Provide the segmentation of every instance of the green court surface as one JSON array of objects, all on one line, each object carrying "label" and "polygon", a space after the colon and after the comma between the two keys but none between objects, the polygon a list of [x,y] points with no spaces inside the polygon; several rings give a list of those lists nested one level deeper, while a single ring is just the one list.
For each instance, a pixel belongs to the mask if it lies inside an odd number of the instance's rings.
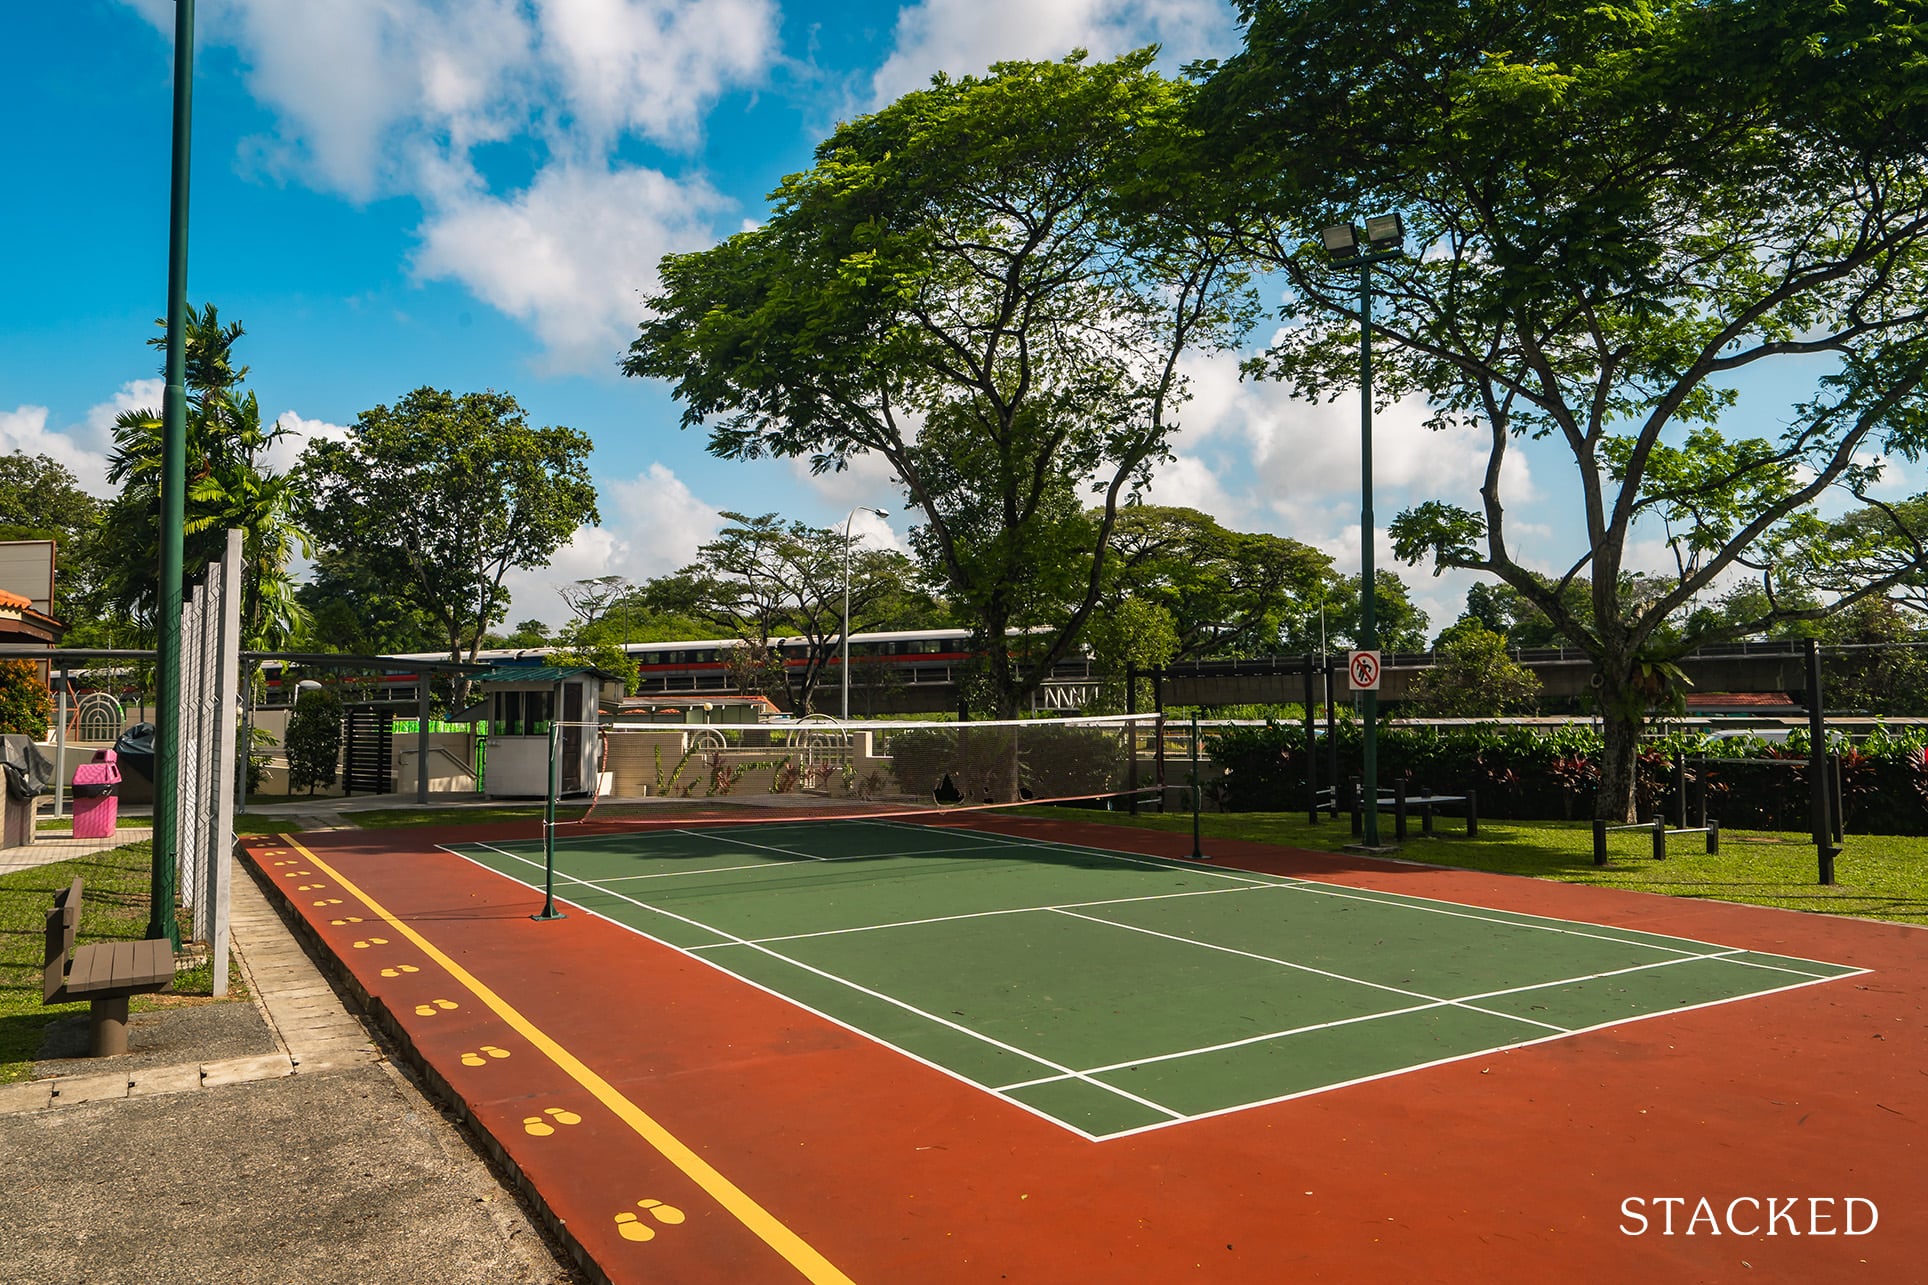
[{"label": "green court surface", "polygon": [[[1831,980],[1862,970],[1663,936],[1326,883],[948,828],[875,821],[752,823],[556,839],[556,896],[631,928],[1092,1139],[1110,1138],[1635,1019]],[[451,847],[461,856],[539,889],[544,878],[541,842]]]}]

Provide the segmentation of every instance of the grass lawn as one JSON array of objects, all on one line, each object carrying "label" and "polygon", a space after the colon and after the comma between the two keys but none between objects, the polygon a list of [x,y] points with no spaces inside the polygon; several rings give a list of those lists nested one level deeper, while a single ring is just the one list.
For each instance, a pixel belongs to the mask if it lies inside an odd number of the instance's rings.
[{"label": "grass lawn", "polygon": [[[45,816],[36,819],[36,832],[57,831],[71,833],[73,822],[71,814],[57,818]],[[116,815],[116,829],[139,828],[147,828],[151,826],[152,817],[148,815]]]},{"label": "grass lawn", "polygon": [[[86,1001],[47,1006],[41,1004],[45,918],[55,893],[79,877],[84,881],[82,916],[76,940],[82,944],[144,938],[149,915],[150,843],[142,841],[66,861],[0,876],[0,1084],[28,1079],[46,1025],[59,1018],[88,1010]],[[212,1002],[211,964],[178,972],[174,995],[132,997],[130,1008],[137,1012],[173,1006]],[[248,998],[238,966],[230,962],[228,1000]]]},{"label": "grass lawn", "polygon": [[[1657,893],[1928,925],[1928,837],[1848,835],[1836,864],[1834,886],[1818,886],[1816,853],[1807,834],[1722,830],[1720,854],[1706,854],[1702,835],[1684,835],[1670,842],[1666,861],[1654,861],[1648,831],[1610,833],[1608,866],[1593,865],[1591,822],[1480,822],[1479,838],[1467,839],[1458,818],[1440,818],[1435,824],[1444,832],[1422,838],[1415,817],[1399,858],[1433,864]],[[1205,813],[1200,826],[1208,850],[1211,838],[1247,840],[1321,851],[1336,851],[1354,842],[1347,817],[1312,827],[1303,813]],[[1077,809],[1039,809],[1037,815],[1191,833],[1190,814],[1130,814]],[[1391,836],[1392,816],[1381,814],[1382,835]]]}]

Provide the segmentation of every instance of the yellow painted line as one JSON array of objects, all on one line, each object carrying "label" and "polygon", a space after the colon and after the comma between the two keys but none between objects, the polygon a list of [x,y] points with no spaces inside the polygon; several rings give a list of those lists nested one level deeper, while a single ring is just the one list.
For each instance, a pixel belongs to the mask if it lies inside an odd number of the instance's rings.
[{"label": "yellow painted line", "polygon": [[342,889],[361,900],[371,911],[411,941],[498,1016],[633,1129],[644,1140],[815,1285],[853,1285],[849,1278],[818,1252],[660,1124],[447,955],[291,836],[279,838],[338,881]]}]

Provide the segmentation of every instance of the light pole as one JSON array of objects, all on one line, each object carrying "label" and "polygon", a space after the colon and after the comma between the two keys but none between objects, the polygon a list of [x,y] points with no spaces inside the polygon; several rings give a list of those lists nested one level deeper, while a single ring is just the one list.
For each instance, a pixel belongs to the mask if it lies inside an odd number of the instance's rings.
[{"label": "light pole", "polygon": [[857,512],[869,512],[881,518],[888,517],[887,511],[866,506],[859,506],[851,511],[846,520],[844,538],[843,600],[841,644],[841,685],[842,689],[841,718],[847,722],[849,716],[850,666],[849,636],[850,632],[849,608],[851,569],[851,527]]},{"label": "light pole", "polygon": [[[1359,647],[1369,651],[1378,649],[1375,602],[1376,582],[1373,547],[1375,532],[1372,497],[1371,265],[1395,258],[1403,253],[1404,222],[1397,213],[1367,217],[1363,245],[1357,228],[1350,223],[1326,228],[1322,235],[1326,251],[1336,264],[1357,263],[1359,271],[1360,358],[1361,364],[1362,519],[1361,617]],[[1378,794],[1376,729],[1377,692],[1369,690],[1363,693],[1362,781],[1363,845],[1368,848],[1380,847],[1377,806]]]}]

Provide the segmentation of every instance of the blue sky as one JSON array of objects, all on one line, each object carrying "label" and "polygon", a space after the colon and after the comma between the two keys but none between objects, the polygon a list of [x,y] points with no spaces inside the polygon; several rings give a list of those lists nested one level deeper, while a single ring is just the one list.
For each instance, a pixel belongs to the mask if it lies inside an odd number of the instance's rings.
[{"label": "blue sky", "polygon": [[[574,426],[593,437],[604,523],[579,534],[545,573],[515,576],[512,618],[565,619],[554,585],[605,573],[643,579],[681,566],[730,509],[839,525],[854,506],[902,507],[881,466],[818,479],[789,462],[726,463],[706,455],[701,433],[681,431],[666,389],[616,374],[661,254],[707,246],[763,215],[766,195],[836,122],[876,108],[940,70],[964,75],[1002,58],[1057,58],[1079,45],[1102,57],[1157,41],[1169,66],[1238,49],[1231,7],[1220,0],[869,0],[834,4],[745,0],[199,0],[189,296],[245,323],[250,385],[299,444],[417,386],[513,391],[536,422]],[[0,320],[0,449],[52,454],[103,495],[107,426],[118,408],[159,404],[158,354],[144,344],[164,308],[173,8],[171,0],[69,0],[11,7],[0,59],[1,161],[13,192],[0,206],[5,314]],[[1310,406],[1274,386],[1242,384],[1227,360],[1193,363],[1195,400],[1151,499],[1206,508],[1232,527],[1293,535],[1359,565],[1357,401]],[[1471,501],[1484,460],[1475,440],[1421,430],[1416,406],[1381,415],[1375,438],[1377,524],[1432,494]],[[1516,542],[1571,543],[1528,460],[1510,472]],[[1458,614],[1468,579],[1406,573],[1438,629]],[[868,539],[903,547],[907,518],[857,519]]]}]

